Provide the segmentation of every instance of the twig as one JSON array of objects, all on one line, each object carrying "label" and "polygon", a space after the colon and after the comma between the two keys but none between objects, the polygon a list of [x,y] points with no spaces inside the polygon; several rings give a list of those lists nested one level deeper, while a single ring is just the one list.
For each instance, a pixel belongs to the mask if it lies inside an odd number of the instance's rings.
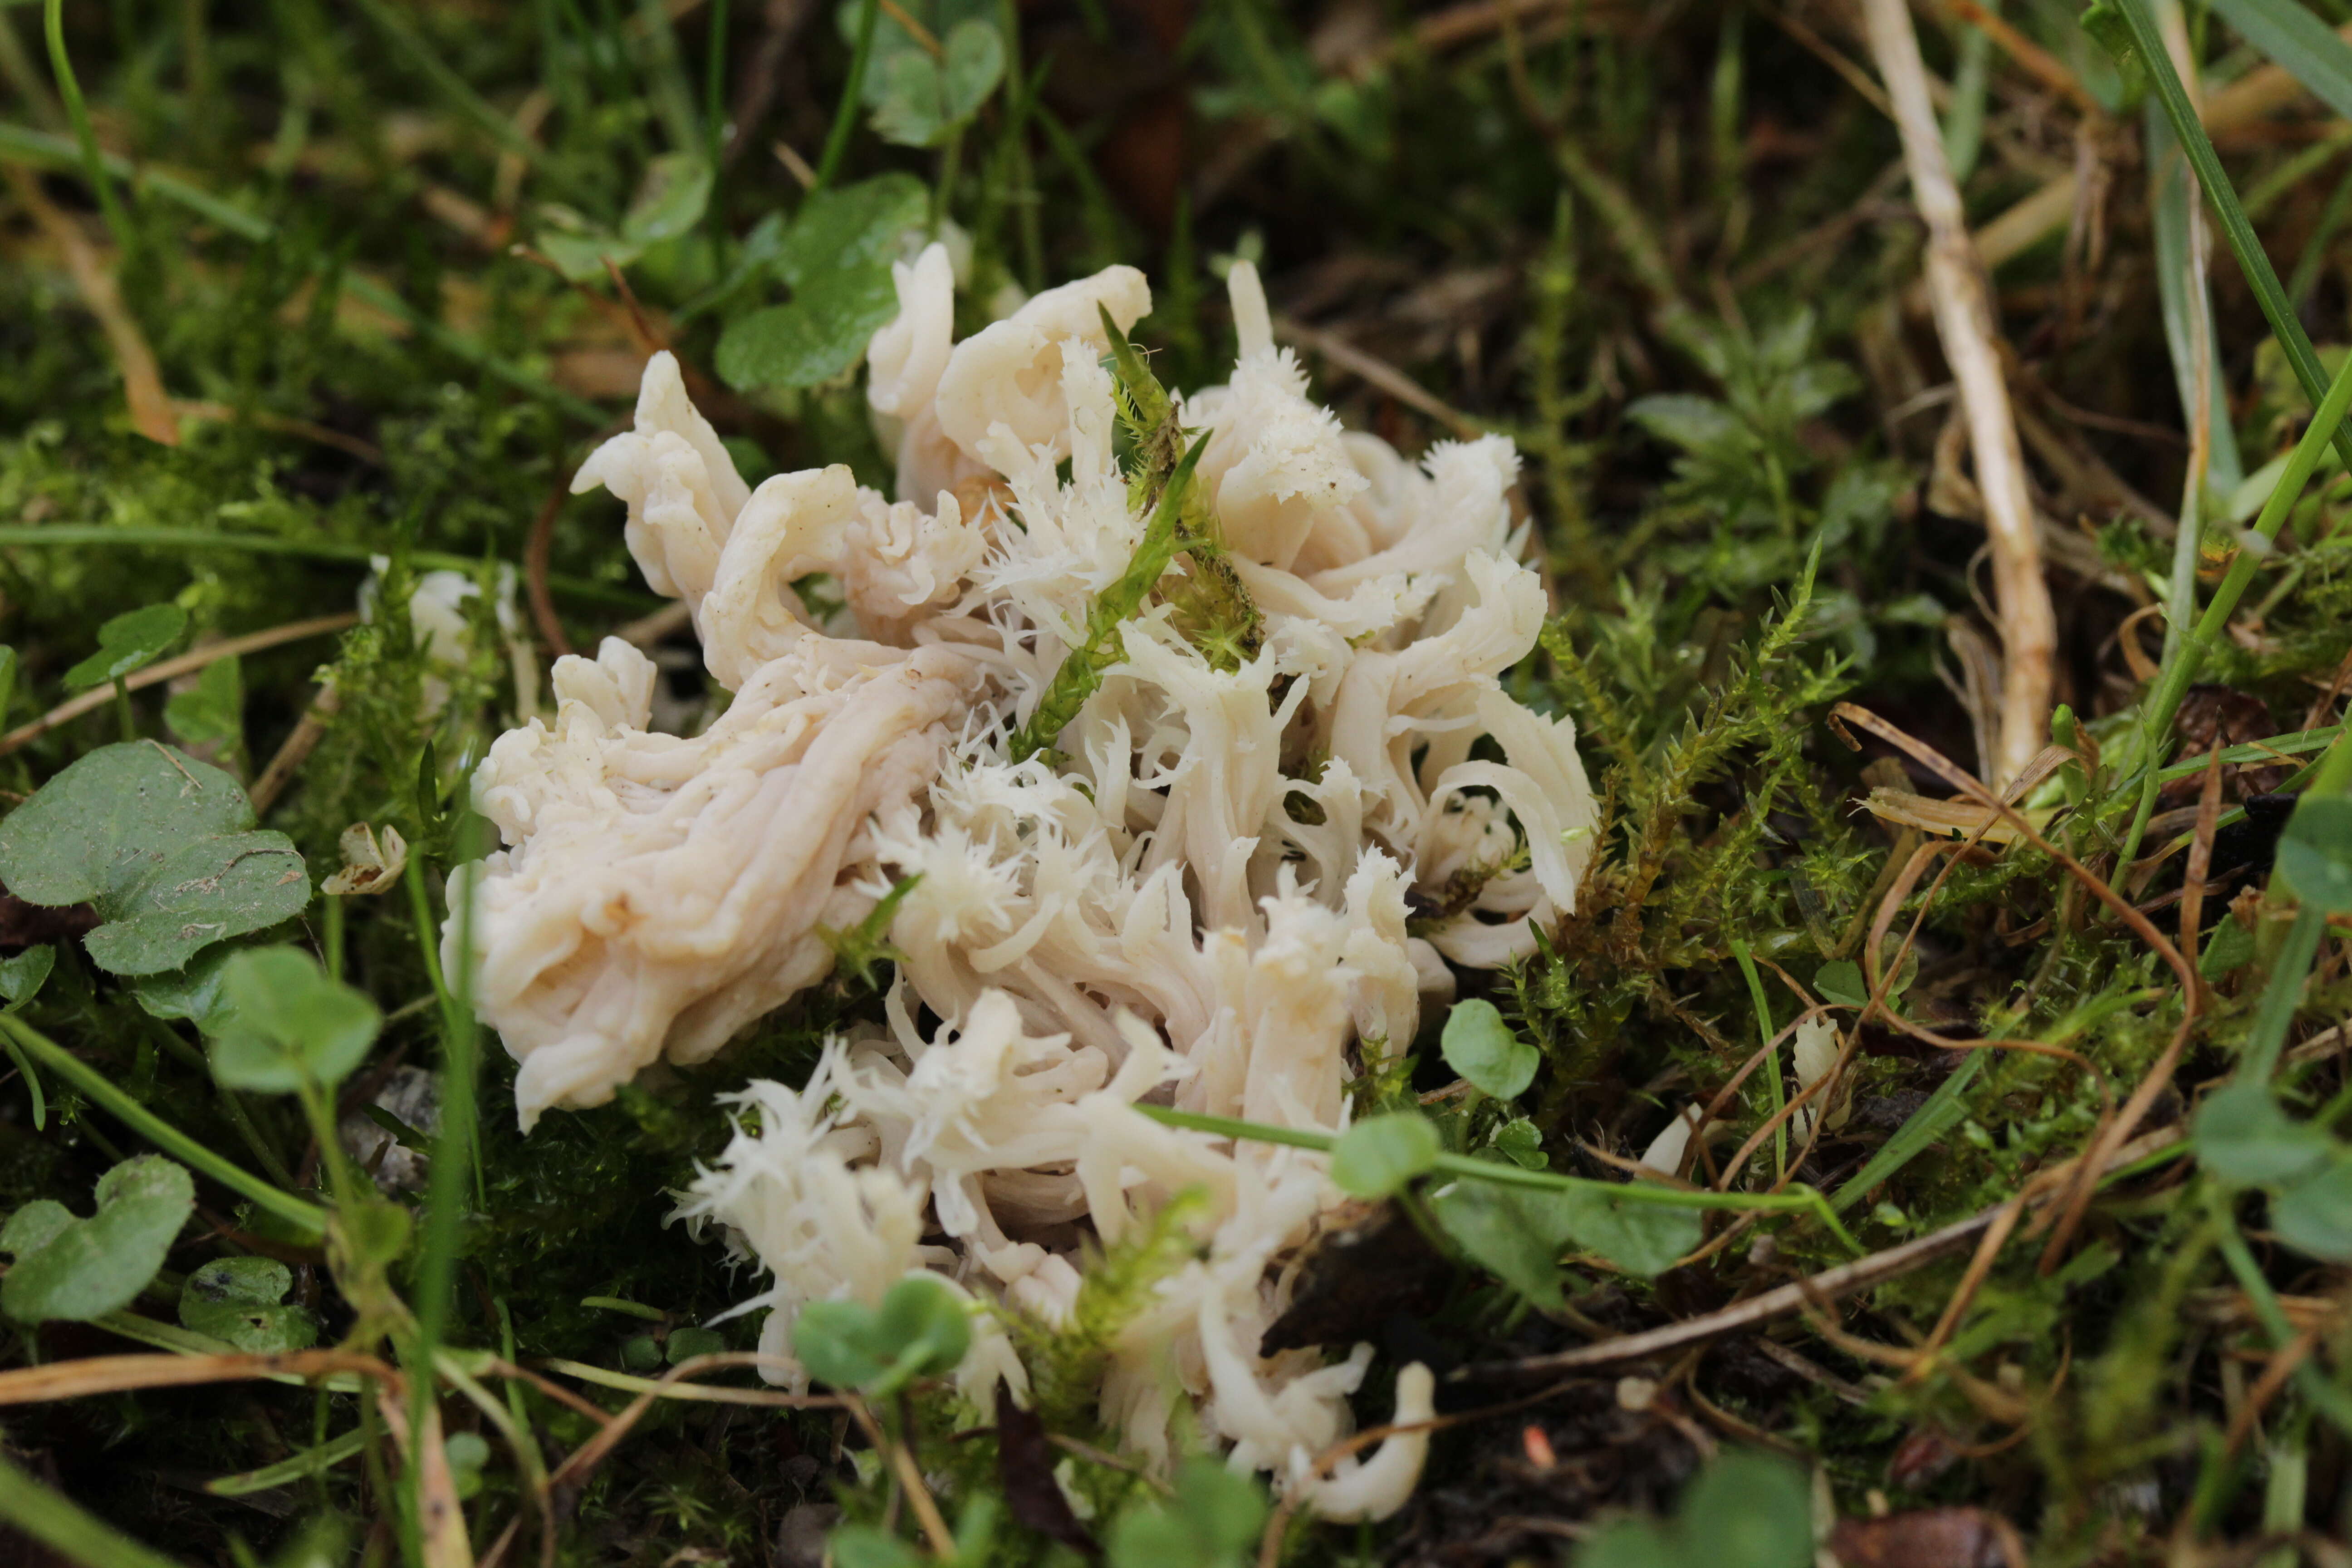
[{"label": "twig", "polygon": [[1485,435],[1487,426],[1442,401],[1396,368],[1332,333],[1284,317],[1276,317],[1272,324],[1277,336],[1297,342],[1337,369],[1351,374],[1390,396],[1432,417],[1465,438]]},{"label": "twig", "polygon": [[560,657],[574,654],[557,613],[548,582],[553,525],[569,493],[568,479],[560,476],[533,521],[523,552],[525,586],[535,629],[552,655]]},{"label": "twig", "polygon": [[[341,630],[357,623],[357,614],[348,613],[296,622],[207,645],[140,670],[123,681],[128,689],[137,691],[205,668],[223,659]],[[12,752],[42,734],[112,701],[114,693],[111,684],[73,698],[0,738],[0,757]]]},{"label": "twig", "polygon": [[[1752,1328],[1900,1277],[1966,1247],[1996,1223],[2013,1197],[1917,1239],[1750,1297],[1700,1317],[1546,1355],[1466,1366],[1451,1374],[1448,1381],[1458,1382],[1593,1368],[1645,1359]],[[2168,1127],[2114,1152],[2098,1169],[2102,1177],[2183,1142],[2183,1131]],[[2026,1195],[2029,1205],[2046,1200],[2084,1162],[2080,1158],[2041,1173]]]},{"label": "twig", "polygon": [[394,1388],[402,1386],[401,1373],[378,1358],[343,1351],[327,1350],[270,1354],[124,1354],[81,1358],[0,1373],[0,1408],[134,1390],[268,1379],[286,1375],[307,1378],[332,1373],[356,1373]]},{"label": "twig", "polygon": [[1940,342],[1961,393],[1994,561],[1994,575],[2005,652],[1998,755],[1992,768],[1996,786],[2018,775],[2042,745],[2048,728],[2056,647],[2055,619],[2045,581],[2016,423],[2011,412],[1989,298],[1929,98],[1916,38],[1904,0],[1864,0],[1870,45],[1892,100],[1917,205],[1927,226],[1927,279]]},{"label": "twig", "polygon": [[333,686],[323,684],[248,793],[257,817],[265,815],[323,737],[329,723],[340,707],[340,696]]}]

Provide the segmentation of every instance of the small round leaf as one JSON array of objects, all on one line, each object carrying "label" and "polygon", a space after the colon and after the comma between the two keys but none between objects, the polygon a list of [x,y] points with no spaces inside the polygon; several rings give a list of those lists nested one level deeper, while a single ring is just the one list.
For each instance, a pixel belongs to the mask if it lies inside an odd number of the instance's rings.
[{"label": "small round leaf", "polygon": [[1332,1152],[1330,1177],[1342,1190],[1360,1198],[1384,1198],[1393,1194],[1433,1167],[1442,1150],[1438,1131],[1429,1120],[1416,1111],[1406,1110],[1372,1117],[1354,1125],[1339,1139]]},{"label": "small round leaf", "polygon": [[1492,1004],[1480,999],[1457,1004],[1449,1015],[1441,1037],[1442,1055],[1448,1066],[1479,1090],[1499,1100],[1510,1100],[1526,1090],[1532,1081],[1540,1059],[1537,1049],[1517,1038]]}]

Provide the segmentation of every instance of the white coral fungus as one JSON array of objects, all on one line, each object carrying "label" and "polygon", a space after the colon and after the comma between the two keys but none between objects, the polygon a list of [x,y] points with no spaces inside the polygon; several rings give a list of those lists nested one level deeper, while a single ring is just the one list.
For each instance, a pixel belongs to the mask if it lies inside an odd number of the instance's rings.
[{"label": "white coral fungus", "polygon": [[[628,503],[627,542],[654,588],[687,601],[712,677],[736,693],[720,719],[692,739],[647,731],[651,664],[625,642],[556,665],[557,717],[501,737],[474,783],[508,847],[478,866],[475,995],[520,1062],[519,1112],[595,1104],[658,1056],[693,1063],[830,969],[827,936],[906,885],[887,933],[901,958],[882,1025],[831,1045],[807,1087],[752,1084],[740,1131],[684,1204],[768,1273],[766,1344],[782,1357],[803,1302],[880,1296],[913,1269],[1054,1327],[1081,1308],[1087,1248],[1117,1246],[1182,1192],[1200,1193],[1199,1248],[1116,1331],[1100,1394],[1104,1424],[1157,1463],[1189,1423],[1331,1518],[1381,1518],[1402,1503],[1426,1447],[1412,1432],[1318,1471],[1373,1353],[1258,1352],[1335,1191],[1319,1153],[1171,1131],[1136,1110],[1140,1100],[1290,1128],[1340,1130],[1352,1062],[1403,1048],[1457,966],[1492,968],[1533,950],[1537,931],[1574,906],[1595,814],[1570,722],[1521,707],[1498,679],[1535,646],[1546,604],[1507,502],[1517,457],[1503,437],[1439,445],[1417,468],[1311,403],[1297,360],[1274,345],[1255,270],[1236,264],[1230,282],[1243,350],[1231,381],[1174,405],[1219,548],[1179,556],[1110,645],[1088,648],[1090,611],[1129,572],[1153,510],[1112,450],[1118,409],[1103,317],[1124,330],[1150,308],[1144,279],[1122,267],[1046,293],[962,343],[950,342],[952,271],[937,247],[898,269],[902,315],[875,338],[869,398],[898,462],[897,500],[858,487],[840,466],[744,486],[666,353],[647,366],[634,430],[604,444],[580,471]],[[1066,659],[1088,654],[1102,676],[1045,753],[1013,752]],[[981,1333],[961,1375],[967,1392],[1026,1381],[1003,1333]],[[793,584],[824,573],[848,612],[820,626]],[[1415,1365],[1397,1377],[1397,1419],[1429,1416],[1430,1377]],[[1208,584],[1240,626],[1216,640],[1185,612]]]}]

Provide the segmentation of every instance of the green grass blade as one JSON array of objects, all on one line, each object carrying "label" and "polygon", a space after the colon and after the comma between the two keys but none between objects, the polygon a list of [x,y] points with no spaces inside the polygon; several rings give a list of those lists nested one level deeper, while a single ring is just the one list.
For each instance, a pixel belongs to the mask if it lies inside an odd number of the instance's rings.
[{"label": "green grass blade", "polygon": [[2212,0],[2212,9],[2248,42],[2281,67],[2337,115],[2352,120],[2352,47],[2296,0]]},{"label": "green grass blade", "polygon": [[[2316,353],[2244,212],[2163,45],[2146,0],[2116,0],[2116,8],[2130,33],[2136,54],[2147,72],[2161,107],[2221,223],[2222,232],[2307,397],[2315,407],[2326,399],[2328,381]],[[2352,468],[2352,430],[2337,428],[2333,441],[2348,468]]]},{"label": "green grass blade", "polygon": [[2203,339],[2207,365],[2204,414],[2210,439],[2205,489],[2208,493],[2227,498],[2244,479],[2242,464],[2231,421],[2219,342],[2214,330],[2210,283],[2201,271],[2192,267],[2190,244],[2191,215],[2189,171],[2178,142],[2160,113],[2151,105],[2146,116],[2145,143],[2151,172],[2155,244],[2162,321],[2185,423],[2193,416],[2198,402],[2197,340]]},{"label": "green grass blade", "polygon": [[180,1568],[175,1561],[120,1532],[5,1458],[0,1457],[0,1520],[46,1545],[64,1559],[93,1568]]},{"label": "green grass blade", "polygon": [[1853,1178],[1841,1186],[1831,1198],[1833,1208],[1848,1209],[1927,1150],[1962,1119],[1966,1111],[1966,1092],[1980,1069],[1986,1054],[1978,1051],[1969,1053]]},{"label": "green grass blade", "polygon": [[321,1446],[307,1449],[275,1464],[243,1473],[220,1477],[205,1483],[205,1491],[218,1497],[241,1497],[267,1491],[328,1470],[359,1455],[364,1447],[364,1433],[356,1428]]}]

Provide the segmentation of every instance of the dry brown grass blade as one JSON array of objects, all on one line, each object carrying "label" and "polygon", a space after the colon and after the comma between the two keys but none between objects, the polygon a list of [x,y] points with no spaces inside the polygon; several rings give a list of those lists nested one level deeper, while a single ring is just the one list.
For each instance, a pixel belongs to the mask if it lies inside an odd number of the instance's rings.
[{"label": "dry brown grass blade", "polygon": [[[299,621],[204,646],[138,671],[123,682],[134,692],[203,668],[217,661],[344,629],[357,623],[357,614],[347,613]],[[80,694],[0,738],[0,756],[4,756],[53,729],[109,704],[115,693],[111,684]]]},{"label": "dry brown grass blade", "polygon": [[2046,741],[2054,677],[2056,622],[2042,569],[2035,518],[1985,281],[1943,149],[1942,132],[1929,99],[1925,69],[1905,0],[1863,0],[1871,47],[1894,109],[1917,206],[1927,226],[1927,280],[1939,338],[1961,396],[1993,554],[1995,584],[2005,654],[1997,757],[1991,770],[1997,785],[2018,776]]},{"label": "dry brown grass blade", "polygon": [[123,302],[113,277],[97,250],[75,224],[47,198],[31,174],[13,163],[4,168],[14,193],[63,257],[83,301],[100,323],[123,377],[131,420],[141,435],[162,445],[176,447],[181,438],[172,402],[164,389],[157,362],[140,325]]},{"label": "dry brown grass blade", "polygon": [[1278,315],[1272,323],[1276,336],[1297,342],[1337,370],[1350,374],[1380,391],[1452,429],[1456,435],[1469,439],[1486,433],[1486,426],[1436,397],[1402,372],[1330,332]]},{"label": "dry brown grass blade", "polygon": [[535,629],[552,657],[571,656],[576,651],[569,642],[548,585],[553,526],[570,489],[567,475],[559,479],[535,518],[524,550],[524,574],[528,601]]},{"label": "dry brown grass blade", "polygon": [[2083,115],[2103,119],[2105,111],[2071,69],[2046,50],[2032,42],[2008,21],[1972,0],[1944,0],[1944,4],[1956,16],[1982,32],[2028,74],[2052,90],[2068,99]]},{"label": "dry brown grass blade", "polygon": [[397,1390],[402,1386],[401,1373],[378,1358],[349,1352],[330,1350],[268,1354],[122,1354],[83,1358],[0,1373],[0,1408],[126,1391],[264,1379],[285,1375],[307,1378],[338,1373],[355,1373]]},{"label": "dry brown grass blade", "polygon": [[378,1383],[376,1388],[379,1416],[415,1477],[419,1521],[423,1534],[423,1559],[425,1568],[475,1568],[465,1517],[447,1459],[438,1404],[425,1402],[423,1427],[412,1442],[405,1395],[399,1389]]},{"label": "dry brown grass blade", "polygon": [[1970,1302],[1980,1289],[2024,1211],[2022,1194],[2001,1207],[1981,1238],[1969,1267],[1918,1352],[1911,1368],[1904,1375],[1904,1381],[1914,1383],[1924,1379],[1934,1364],[1936,1357],[1958,1327]]}]

